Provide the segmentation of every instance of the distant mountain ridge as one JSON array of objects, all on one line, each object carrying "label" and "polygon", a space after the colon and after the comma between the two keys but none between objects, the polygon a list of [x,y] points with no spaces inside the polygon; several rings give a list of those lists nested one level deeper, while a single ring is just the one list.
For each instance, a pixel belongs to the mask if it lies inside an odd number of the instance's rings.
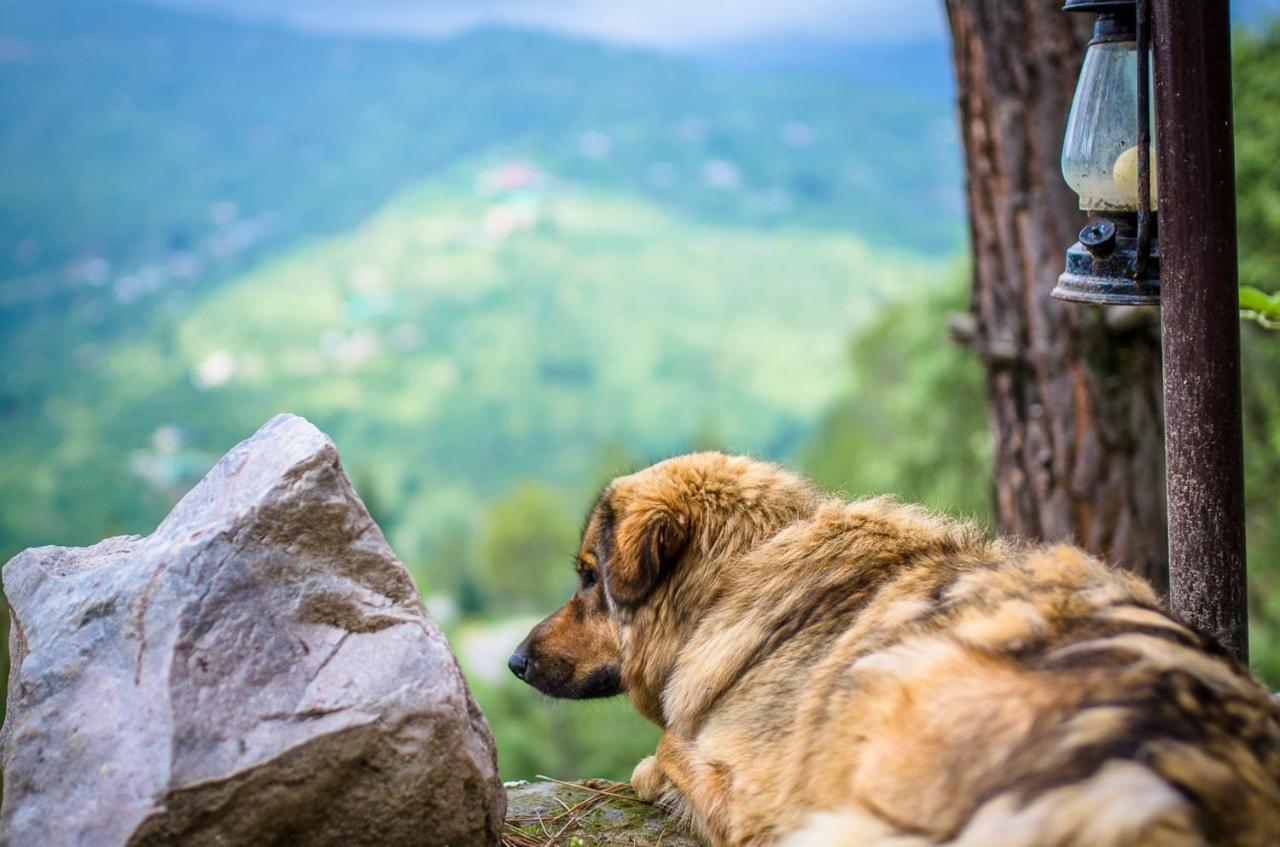
[{"label": "distant mountain ridge", "polygon": [[630,191],[701,219],[749,227],[794,223],[852,230],[878,242],[936,254],[950,253],[962,243],[959,152],[946,95],[853,86],[846,81],[739,73],[687,59],[510,29],[479,30],[436,42],[314,35],[125,3],[6,2],[0,22],[0,192],[0,279],[57,269],[71,259],[133,263],[205,237],[215,206],[230,204],[245,218],[271,214],[278,240],[335,232],[353,225],[399,189],[485,151],[511,151],[541,159],[570,180]]},{"label": "distant mountain ridge", "polygon": [[859,87],[881,87],[886,89],[947,97],[954,95],[954,76],[949,45],[934,39],[884,44],[874,44],[797,36],[774,36],[703,47],[695,51],[694,55],[717,66],[763,74],[783,74],[817,76],[842,80]]},{"label": "distant mountain ridge", "polygon": [[[941,38],[925,38],[884,43],[850,38],[821,38],[800,34],[781,33],[701,46],[690,50],[689,54],[721,67],[758,73],[806,75],[843,79],[854,85],[950,95],[954,92],[954,76],[950,44]],[[1231,0],[1231,13],[1234,26],[1254,29],[1268,26],[1280,18],[1280,0]]]},{"label": "distant mountain ridge", "polygon": [[[263,19],[287,20],[291,14],[315,10],[318,6],[327,13],[323,16],[328,31],[343,31],[345,10],[339,0],[297,0],[293,2],[276,1],[274,10],[261,0],[146,0],[158,6],[176,8],[201,8],[230,17],[252,17]],[[841,15],[839,6],[828,6],[828,15],[832,20],[833,28],[852,33],[843,39],[852,50],[878,43],[884,38],[860,36],[848,26],[848,22],[857,22],[859,12],[863,13],[864,28],[869,22],[872,33],[882,34],[885,30],[883,19],[865,21],[865,10],[851,6]],[[1232,18],[1238,25],[1255,26],[1266,17],[1280,15],[1280,0],[1233,0],[1231,4]],[[497,13],[503,9],[502,3],[490,3],[468,16],[472,20]],[[351,31],[367,31],[367,25],[362,25],[360,15],[346,14],[345,25]],[[785,32],[774,40],[778,43],[801,43],[807,39],[803,33]],[[765,43],[771,39],[758,34],[741,39],[742,43]],[[439,21],[440,27],[445,27],[458,16],[447,14],[457,9],[445,7],[445,20]],[[898,4],[884,2],[880,18],[887,16],[887,9],[899,14]],[[384,20],[395,20],[395,0],[390,7],[384,6]],[[935,12],[939,18],[946,18],[942,0],[936,0]],[[780,22],[785,26],[785,19],[769,19],[768,26],[774,29]],[[692,49],[696,52],[703,52],[708,46],[704,40]],[[378,3],[365,1],[363,8],[378,7]],[[511,2],[507,8],[519,8],[519,2]],[[919,33],[928,27],[917,26],[913,31]],[[918,15],[921,9],[917,6],[911,12]],[[903,40],[901,33],[895,40]],[[552,21],[555,15],[546,19]]]}]

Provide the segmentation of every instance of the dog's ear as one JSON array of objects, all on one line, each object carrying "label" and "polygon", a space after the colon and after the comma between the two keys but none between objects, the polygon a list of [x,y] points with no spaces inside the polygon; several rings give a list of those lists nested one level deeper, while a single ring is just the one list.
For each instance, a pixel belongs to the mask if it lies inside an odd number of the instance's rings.
[{"label": "dog's ear", "polygon": [[619,606],[632,607],[644,601],[670,573],[687,546],[690,536],[689,523],[686,516],[667,507],[631,509],[620,517],[613,529],[613,537],[606,567],[606,589]]}]

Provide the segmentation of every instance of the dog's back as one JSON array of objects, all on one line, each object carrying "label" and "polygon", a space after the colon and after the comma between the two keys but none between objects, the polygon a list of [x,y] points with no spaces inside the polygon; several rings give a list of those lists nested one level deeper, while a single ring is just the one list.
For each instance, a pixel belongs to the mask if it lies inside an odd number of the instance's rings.
[{"label": "dog's back", "polygon": [[[1067,546],[1028,549],[985,540],[969,530],[919,509],[881,500],[822,506],[814,518],[785,529],[729,571],[730,587],[699,629],[683,668],[689,679],[709,677],[697,654],[710,663],[729,632],[744,633],[743,609],[754,606],[757,650],[747,651],[733,681],[699,719],[697,748],[709,761],[720,758],[747,793],[740,818],[747,831],[799,829],[786,845],[1105,845],[1280,845],[1280,706],[1214,643],[1171,620],[1148,584]],[[760,739],[768,732],[777,740],[761,749]]]}]

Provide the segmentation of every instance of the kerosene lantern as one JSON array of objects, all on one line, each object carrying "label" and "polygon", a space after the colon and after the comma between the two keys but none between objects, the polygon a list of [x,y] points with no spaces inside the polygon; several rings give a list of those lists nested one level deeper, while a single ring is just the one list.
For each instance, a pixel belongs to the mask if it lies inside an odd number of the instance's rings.
[{"label": "kerosene lantern", "polygon": [[1067,0],[1064,9],[1069,12],[1089,12],[1097,15],[1093,37],[1088,46],[1068,120],[1062,157],[1062,171],[1067,184],[1078,194],[1080,206],[1091,218],[1067,253],[1065,270],[1051,294],[1056,298],[1092,304],[1156,305],[1160,300],[1156,175],[1151,158],[1151,80],[1149,60],[1149,16],[1146,0]]}]

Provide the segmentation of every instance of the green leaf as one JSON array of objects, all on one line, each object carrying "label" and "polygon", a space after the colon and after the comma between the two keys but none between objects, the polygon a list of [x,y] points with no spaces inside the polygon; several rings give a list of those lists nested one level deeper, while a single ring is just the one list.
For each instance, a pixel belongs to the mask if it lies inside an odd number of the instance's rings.
[{"label": "green leaf", "polygon": [[1240,305],[1242,312],[1242,316],[1256,321],[1266,327],[1274,329],[1280,329],[1280,292],[1269,294],[1251,286],[1244,285],[1240,287]]}]

